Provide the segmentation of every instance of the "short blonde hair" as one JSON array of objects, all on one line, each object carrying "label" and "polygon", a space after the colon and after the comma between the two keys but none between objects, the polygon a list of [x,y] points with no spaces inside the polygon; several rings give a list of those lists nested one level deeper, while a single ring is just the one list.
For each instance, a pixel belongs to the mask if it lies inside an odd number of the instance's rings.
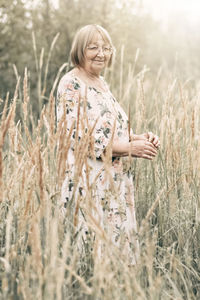
[{"label": "short blonde hair", "polygon": [[90,44],[93,38],[93,37],[97,32],[102,36],[103,40],[107,42],[113,50],[111,54],[110,58],[108,62],[108,67],[110,67],[114,59],[115,51],[110,35],[108,33],[102,26],[94,24],[90,24],[92,25],[87,25],[81,28],[76,34],[73,41],[70,56],[71,56],[71,60],[74,66],[82,66],[83,68],[85,57],[85,51],[86,47]]}]

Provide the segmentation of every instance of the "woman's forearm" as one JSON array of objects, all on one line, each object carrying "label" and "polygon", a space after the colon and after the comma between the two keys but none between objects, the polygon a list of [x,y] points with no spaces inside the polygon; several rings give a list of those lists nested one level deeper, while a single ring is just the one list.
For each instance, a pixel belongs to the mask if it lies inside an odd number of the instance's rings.
[{"label": "woman's forearm", "polygon": [[131,155],[133,157],[143,158],[152,160],[151,159],[156,156],[157,152],[157,148],[152,143],[145,139],[137,139],[130,142],[118,141],[113,141],[112,148],[112,156],[115,157],[122,157]]},{"label": "woman's forearm", "polygon": [[112,156],[115,157],[122,157],[127,156],[129,155],[130,147],[130,143],[128,142],[113,141],[112,148]]}]

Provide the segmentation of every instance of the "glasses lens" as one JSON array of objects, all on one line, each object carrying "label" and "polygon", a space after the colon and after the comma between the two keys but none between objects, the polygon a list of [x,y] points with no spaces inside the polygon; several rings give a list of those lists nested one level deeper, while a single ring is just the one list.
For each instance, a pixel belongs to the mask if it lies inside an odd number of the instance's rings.
[{"label": "glasses lens", "polygon": [[90,52],[95,53],[97,53],[101,51],[101,49],[103,53],[106,54],[111,54],[112,52],[112,48],[110,47],[99,47],[95,45],[91,45],[87,46],[87,48]]},{"label": "glasses lens", "polygon": [[106,54],[111,54],[112,53],[112,49],[109,47],[105,47],[104,49],[103,47],[103,52]]}]

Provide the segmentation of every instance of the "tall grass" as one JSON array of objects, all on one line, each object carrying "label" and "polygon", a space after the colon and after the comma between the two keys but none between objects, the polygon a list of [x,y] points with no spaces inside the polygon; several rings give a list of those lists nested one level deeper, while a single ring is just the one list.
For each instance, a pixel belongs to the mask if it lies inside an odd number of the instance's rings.
[{"label": "tall grass", "polygon": [[[16,121],[16,103],[20,100],[18,94],[19,82],[12,103],[8,110],[6,99],[1,119],[0,142],[0,299],[163,299],[200,299],[200,206],[199,199],[200,171],[200,158],[199,154],[200,144],[200,111],[199,92],[196,84],[190,82],[182,83],[176,78],[168,78],[160,73],[154,82],[145,70],[135,75],[135,66],[129,68],[127,75],[121,68],[119,85],[117,81],[113,86],[113,92],[127,111],[130,106],[131,114],[131,125],[138,134],[148,129],[159,134],[161,141],[161,146],[158,156],[153,162],[133,159],[132,170],[134,177],[136,208],[141,255],[137,264],[131,268],[127,266],[126,259],[121,254],[121,249],[116,248],[106,237],[105,233],[92,216],[91,211],[92,200],[90,189],[82,202],[88,214],[88,226],[90,230],[83,254],[77,251],[77,238],[74,234],[74,227],[78,221],[73,209],[73,198],[67,209],[65,218],[62,217],[60,198],[61,186],[65,176],[65,164],[70,142],[70,135],[66,135],[66,119],[61,120],[56,129],[54,91],[60,74],[65,66],[60,69],[50,95],[48,105],[42,108],[39,120],[35,123],[31,108],[31,101],[26,70],[23,83],[23,98],[20,105],[22,120]],[[80,143],[76,142],[77,152],[87,148],[88,137]],[[98,255],[98,243],[103,241],[106,246],[103,258]],[[77,160],[77,170],[81,170],[84,159],[80,156]],[[40,82],[38,93],[41,100],[42,90]],[[95,242],[91,237],[94,231],[97,237]],[[40,64],[42,68],[42,57]]]}]

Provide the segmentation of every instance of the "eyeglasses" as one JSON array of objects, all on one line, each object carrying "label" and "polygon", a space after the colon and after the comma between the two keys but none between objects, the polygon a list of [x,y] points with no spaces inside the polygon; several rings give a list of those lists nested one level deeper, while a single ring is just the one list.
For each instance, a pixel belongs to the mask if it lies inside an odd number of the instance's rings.
[{"label": "eyeglasses", "polygon": [[113,50],[111,47],[107,46],[99,47],[101,46],[94,45],[90,45],[86,47],[91,53],[96,54],[100,52],[101,49],[104,54],[105,55],[112,54]]}]

